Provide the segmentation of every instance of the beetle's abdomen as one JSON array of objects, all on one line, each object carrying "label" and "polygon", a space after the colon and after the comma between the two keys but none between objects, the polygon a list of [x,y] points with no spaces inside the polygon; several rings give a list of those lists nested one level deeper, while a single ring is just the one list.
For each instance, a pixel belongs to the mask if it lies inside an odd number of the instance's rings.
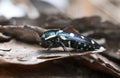
[{"label": "beetle's abdomen", "polygon": [[79,49],[81,51],[93,51],[97,49],[98,48],[99,50],[100,47],[98,44],[99,47],[96,47],[96,46],[89,43],[90,44],[86,43],[85,43],[77,41],[71,41],[71,47],[74,48]]},{"label": "beetle's abdomen", "polygon": [[63,36],[60,38],[64,40],[61,41],[65,44],[66,47],[70,47],[75,49],[79,49],[81,51],[93,51],[99,49],[101,46],[98,44],[93,40],[89,38],[82,35],[76,33],[66,32],[65,31],[59,34],[59,36]]}]

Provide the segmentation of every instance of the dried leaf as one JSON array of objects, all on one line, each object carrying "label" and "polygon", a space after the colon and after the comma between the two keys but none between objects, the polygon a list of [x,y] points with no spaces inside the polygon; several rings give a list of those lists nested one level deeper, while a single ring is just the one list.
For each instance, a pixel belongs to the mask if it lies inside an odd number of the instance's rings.
[{"label": "dried leaf", "polygon": [[25,42],[34,43],[39,43],[40,38],[39,34],[43,32],[44,30],[43,28],[43,30],[40,28],[35,27],[31,26],[0,26],[0,32],[4,34],[5,35],[10,36],[14,38]]}]

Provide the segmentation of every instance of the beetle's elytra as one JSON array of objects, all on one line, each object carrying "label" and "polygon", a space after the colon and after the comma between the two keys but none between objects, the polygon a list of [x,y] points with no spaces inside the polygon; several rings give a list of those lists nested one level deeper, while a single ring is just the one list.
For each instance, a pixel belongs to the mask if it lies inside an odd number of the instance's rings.
[{"label": "beetle's elytra", "polygon": [[68,47],[76,49],[80,51],[101,51],[105,50],[105,49],[93,40],[89,38],[84,36],[77,33],[74,33],[63,30],[51,30],[44,32],[41,36],[41,42],[40,40],[41,45],[47,44],[49,46],[47,47],[48,49],[49,50],[54,47],[61,47],[59,46],[63,47],[64,51],[67,51],[66,47]]}]

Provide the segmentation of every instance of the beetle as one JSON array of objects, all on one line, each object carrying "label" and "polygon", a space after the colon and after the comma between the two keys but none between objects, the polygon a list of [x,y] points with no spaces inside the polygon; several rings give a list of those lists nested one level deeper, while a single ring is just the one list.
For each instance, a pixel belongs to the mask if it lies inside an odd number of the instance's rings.
[{"label": "beetle", "polygon": [[64,30],[59,30],[55,29],[57,30],[49,30],[45,32],[44,31],[41,35],[40,45],[41,44],[43,48],[45,43],[46,44],[48,45],[47,47],[49,51],[51,48],[60,47],[60,46],[65,50],[63,51],[67,51],[66,47],[67,48],[68,47],[81,51],[96,51],[101,52],[105,50],[105,49],[93,40],[92,39],[82,35],[78,33],[75,33]]}]

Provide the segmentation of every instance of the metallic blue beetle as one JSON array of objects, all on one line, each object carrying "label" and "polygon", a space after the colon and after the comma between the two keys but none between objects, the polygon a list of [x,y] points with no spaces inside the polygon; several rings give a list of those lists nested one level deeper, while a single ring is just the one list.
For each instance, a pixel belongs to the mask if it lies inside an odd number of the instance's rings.
[{"label": "metallic blue beetle", "polygon": [[84,36],[77,33],[74,33],[63,30],[49,30],[45,32],[41,35],[41,40],[40,42],[43,47],[44,47],[44,43],[45,44],[49,45],[47,47],[49,51],[51,48],[60,47],[60,46],[65,50],[63,51],[67,51],[66,47],[68,47],[76,49],[80,51],[96,51],[100,52],[106,50],[97,43],[93,40],[89,38]]}]

